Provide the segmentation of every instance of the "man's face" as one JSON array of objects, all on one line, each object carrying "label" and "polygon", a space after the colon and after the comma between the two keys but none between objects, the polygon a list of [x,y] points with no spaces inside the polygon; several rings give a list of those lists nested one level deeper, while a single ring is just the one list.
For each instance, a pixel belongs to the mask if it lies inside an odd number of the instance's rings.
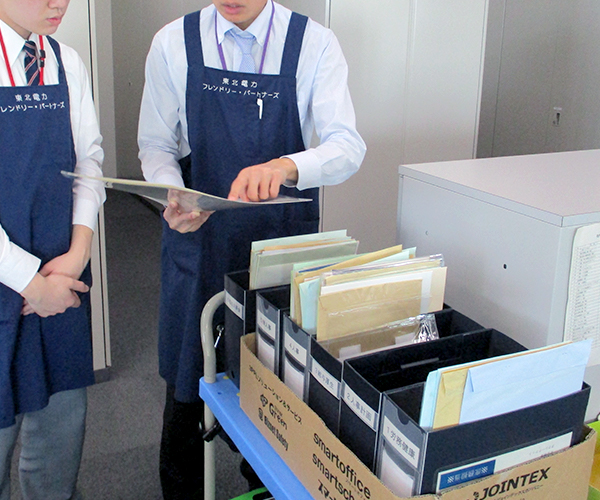
[{"label": "man's face", "polygon": [[32,32],[43,35],[50,35],[56,32],[68,7],[70,0],[0,0],[0,18],[24,38],[28,38]]},{"label": "man's face", "polygon": [[240,29],[245,30],[258,16],[262,11],[268,0],[212,0],[217,10],[224,18],[238,26]]}]

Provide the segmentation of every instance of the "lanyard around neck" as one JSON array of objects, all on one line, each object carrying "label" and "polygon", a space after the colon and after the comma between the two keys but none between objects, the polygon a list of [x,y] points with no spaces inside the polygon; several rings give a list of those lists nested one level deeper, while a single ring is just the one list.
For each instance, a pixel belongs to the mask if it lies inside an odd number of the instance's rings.
[{"label": "lanyard around neck", "polygon": [[[16,86],[11,68],[9,62],[6,48],[2,33],[0,29],[0,44],[1,46],[6,68],[8,73],[11,84],[14,88]],[[40,81],[39,86],[44,85],[44,77],[45,55],[43,36],[39,35],[38,36],[40,48]]]},{"label": "lanyard around neck", "polygon": [[[264,65],[267,48],[269,41],[273,23],[275,7],[274,6],[274,2],[270,2],[272,3],[272,10],[269,22],[267,34],[265,41],[261,58],[261,61],[258,73],[262,74],[263,69]],[[221,44],[219,43],[217,29],[217,12],[215,8],[215,37],[223,70],[227,71],[227,67],[223,50]]]}]

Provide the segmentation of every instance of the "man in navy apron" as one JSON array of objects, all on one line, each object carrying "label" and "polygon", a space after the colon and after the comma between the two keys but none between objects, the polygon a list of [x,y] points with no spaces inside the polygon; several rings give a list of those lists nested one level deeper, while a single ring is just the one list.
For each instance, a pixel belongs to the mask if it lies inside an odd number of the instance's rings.
[{"label": "man in navy apron", "polygon": [[[148,181],[188,187],[218,196],[256,201],[282,194],[311,198],[313,202],[208,213],[185,213],[174,201],[164,210],[161,301],[159,327],[159,370],[168,385],[161,448],[161,481],[165,499],[201,499],[203,450],[198,428],[204,406],[198,396],[198,382],[203,372],[199,327],[200,314],[207,300],[224,288],[224,273],[248,268],[251,241],[319,231],[318,186],[343,182],[360,167],[366,148],[355,127],[355,117],[347,86],[347,66],[338,43],[331,31],[269,0],[214,0],[214,5],[168,24],[156,36],[148,55],[139,129],[140,158],[144,175]],[[314,130],[322,144],[307,150]]]},{"label": "man in navy apron", "polygon": [[47,1],[0,0],[0,217],[0,500],[9,500],[11,459],[19,433],[21,438],[19,469],[22,497],[27,500],[53,500],[74,498],[84,436],[86,405],[85,387],[94,383],[91,340],[89,288],[91,281],[88,263],[98,210],[105,197],[103,187],[71,182],[59,173],[63,170],[101,176],[102,151],[101,141],[85,67],[75,51],[45,36],[56,32],[68,5],[68,0]]}]

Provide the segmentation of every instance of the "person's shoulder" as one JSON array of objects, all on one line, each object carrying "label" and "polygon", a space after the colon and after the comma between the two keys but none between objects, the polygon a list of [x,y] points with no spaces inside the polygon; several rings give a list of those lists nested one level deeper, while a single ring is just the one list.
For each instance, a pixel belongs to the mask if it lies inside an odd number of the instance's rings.
[{"label": "person's shoulder", "polygon": [[161,28],[154,36],[154,40],[167,40],[173,37],[178,37],[182,36],[183,32],[184,20],[184,15],[170,22]]},{"label": "person's shoulder", "polygon": [[[182,37],[184,32],[184,21],[185,17],[195,14],[198,11],[193,11],[172,21],[163,26],[155,35],[155,39],[170,39],[174,37]],[[214,6],[211,5],[201,10],[200,13],[201,22],[205,22],[209,15],[214,10]]]},{"label": "person's shoulder", "polygon": [[[304,39],[314,44],[326,45],[330,43],[331,39],[336,38],[332,30],[326,27],[309,17],[308,18]],[[286,7],[278,3],[275,3],[278,16],[285,21],[286,24],[289,23],[293,11]],[[304,15],[304,14],[297,12],[297,14]]]},{"label": "person's shoulder", "polygon": [[[55,39],[52,39],[59,45],[60,49],[61,56],[63,60],[68,59],[72,59],[76,60],[81,58],[78,53],[75,49],[68,45]],[[46,51],[48,48],[46,46]]]},{"label": "person's shoulder", "polygon": [[[80,74],[83,69],[85,72],[85,66],[83,61],[79,53],[75,49],[70,46],[58,41],[54,39],[58,44],[60,49],[60,55],[66,71],[72,73],[76,74]],[[48,52],[48,47],[46,47],[46,52]]]},{"label": "person's shoulder", "polygon": [[322,51],[331,45],[333,41],[337,42],[337,38],[332,30],[324,26],[311,18],[308,18],[304,38],[303,44],[310,47],[314,50]]},{"label": "person's shoulder", "polygon": [[[54,39],[53,40],[58,44],[61,58],[68,84],[70,93],[74,96],[73,92],[79,92],[83,93],[89,86],[89,72],[80,54],[72,47]],[[45,49],[47,57],[51,57],[56,61],[56,55],[51,47],[49,42]]]}]

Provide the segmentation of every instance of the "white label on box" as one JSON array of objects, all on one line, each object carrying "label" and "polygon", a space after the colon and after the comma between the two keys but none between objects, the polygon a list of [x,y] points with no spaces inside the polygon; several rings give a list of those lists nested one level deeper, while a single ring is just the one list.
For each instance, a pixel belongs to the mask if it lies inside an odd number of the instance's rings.
[{"label": "white label on box", "polygon": [[345,384],[343,384],[343,397],[345,402],[349,407],[361,420],[375,431],[377,430],[378,418],[378,413],[375,411],[368,405],[350,388]]},{"label": "white label on box", "polygon": [[239,302],[225,290],[225,303],[228,308],[237,316],[244,321],[244,309],[241,303]]},{"label": "white label on box", "polygon": [[437,478],[437,492],[449,487],[454,486],[470,481],[498,473],[511,467],[516,466],[548,454],[556,452],[571,447],[572,432],[529,446],[500,455],[452,469],[440,472]]},{"label": "white label on box", "polygon": [[275,340],[275,333],[276,327],[275,323],[268,318],[262,311],[257,311],[257,326],[261,331],[267,335],[273,340]]},{"label": "white label on box", "polygon": [[339,388],[340,382],[336,379],[326,370],[313,358],[311,364],[311,372],[313,376],[319,383],[337,399],[339,399]]},{"label": "white label on box", "polygon": [[398,429],[388,418],[384,416],[383,429],[382,428],[383,437],[413,468],[417,469],[419,462],[420,448]]},{"label": "white label on box", "polygon": [[302,367],[306,367],[307,361],[307,350],[298,343],[286,332],[285,337],[285,351],[289,354],[300,363]]}]

